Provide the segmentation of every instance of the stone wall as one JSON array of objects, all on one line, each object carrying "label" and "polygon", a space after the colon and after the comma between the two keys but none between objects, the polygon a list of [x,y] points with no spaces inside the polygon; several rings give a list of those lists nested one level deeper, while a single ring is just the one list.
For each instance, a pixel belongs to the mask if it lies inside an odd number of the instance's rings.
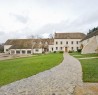
[{"label": "stone wall", "polygon": [[[95,35],[94,37],[90,38],[88,43],[84,46],[82,50],[82,54],[95,53],[96,53],[96,49],[98,48],[98,43]],[[87,38],[87,40],[88,40],[88,39]]]}]

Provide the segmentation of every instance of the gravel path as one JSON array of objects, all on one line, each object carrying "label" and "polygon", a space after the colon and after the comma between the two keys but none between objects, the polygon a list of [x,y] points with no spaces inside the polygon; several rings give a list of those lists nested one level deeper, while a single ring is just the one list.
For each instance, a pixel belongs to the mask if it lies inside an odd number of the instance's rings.
[{"label": "gravel path", "polygon": [[81,66],[79,61],[71,56],[67,53],[64,54],[64,59],[62,63],[59,65],[49,70],[45,71],[33,76],[21,80],[10,84],[2,87],[0,89],[0,95],[74,95],[74,91],[76,87],[77,86],[81,86],[82,84],[82,71]]}]

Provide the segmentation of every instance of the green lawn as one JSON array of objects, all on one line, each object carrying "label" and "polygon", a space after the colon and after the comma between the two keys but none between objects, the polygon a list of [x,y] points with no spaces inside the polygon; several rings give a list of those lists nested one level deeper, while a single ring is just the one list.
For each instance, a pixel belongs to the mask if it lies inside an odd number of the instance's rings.
[{"label": "green lawn", "polygon": [[98,58],[94,58],[96,59],[86,59],[82,60],[84,59],[80,60],[83,70],[83,81],[86,82],[98,82]]},{"label": "green lawn", "polygon": [[50,54],[42,55],[29,57],[27,58],[21,58],[8,60],[2,61],[0,61],[0,86],[5,85],[7,84],[15,81],[18,80],[34,75],[40,72],[44,71],[53,67],[59,64],[63,59],[63,54],[59,53],[52,53]]},{"label": "green lawn", "polygon": [[69,54],[77,58],[79,58],[92,57],[98,57],[98,54],[83,54],[76,52],[71,53]]},{"label": "green lawn", "polygon": [[77,52],[73,52],[68,54],[72,55],[81,55],[81,53]]},{"label": "green lawn", "polygon": [[[83,74],[83,81],[86,82],[98,82],[98,58],[93,58],[95,59],[77,59],[81,62]],[[93,57],[98,57],[98,54],[84,54],[76,53],[77,52],[70,54],[72,55],[82,55],[80,56],[75,56],[73,57],[80,58]]]}]

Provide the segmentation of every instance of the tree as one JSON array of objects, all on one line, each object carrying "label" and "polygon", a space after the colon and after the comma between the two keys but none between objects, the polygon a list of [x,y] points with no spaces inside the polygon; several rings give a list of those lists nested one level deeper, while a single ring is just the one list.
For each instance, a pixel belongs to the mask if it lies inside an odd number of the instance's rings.
[{"label": "tree", "polygon": [[0,44],[0,53],[3,53],[4,51],[4,44]]},{"label": "tree", "polygon": [[40,35],[31,35],[27,38],[34,39],[41,39],[43,37]]},{"label": "tree", "polygon": [[35,34],[34,36],[33,34],[27,37],[29,39],[34,39],[35,38]]},{"label": "tree", "polygon": [[54,35],[53,34],[49,34],[49,38],[54,38]]},{"label": "tree", "polygon": [[94,29],[89,29],[89,32],[86,34],[89,34],[97,30],[98,30],[98,26],[96,27],[92,28]]}]

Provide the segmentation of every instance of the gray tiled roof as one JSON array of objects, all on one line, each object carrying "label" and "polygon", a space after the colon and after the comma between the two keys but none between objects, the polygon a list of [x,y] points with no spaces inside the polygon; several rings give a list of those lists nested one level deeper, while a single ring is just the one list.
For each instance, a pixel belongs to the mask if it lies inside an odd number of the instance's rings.
[{"label": "gray tiled roof", "polygon": [[55,33],[55,39],[83,39],[86,35],[83,33]]},{"label": "gray tiled roof", "polygon": [[52,45],[54,41],[54,39],[10,39],[6,41],[5,44],[6,45],[13,45],[9,48],[12,49],[26,49],[39,48],[48,48],[48,45]]}]

